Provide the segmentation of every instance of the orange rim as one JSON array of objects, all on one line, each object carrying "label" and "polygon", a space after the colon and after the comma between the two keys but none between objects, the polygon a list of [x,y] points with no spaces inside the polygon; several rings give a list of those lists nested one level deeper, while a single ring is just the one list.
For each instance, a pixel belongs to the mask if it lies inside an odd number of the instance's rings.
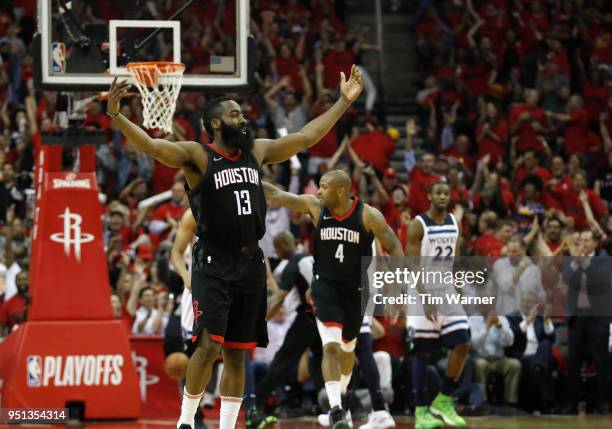
[{"label": "orange rim", "polygon": [[132,75],[137,82],[139,84],[146,87],[156,87],[158,84],[157,75],[163,75],[177,73],[181,75],[185,68],[185,65],[181,63],[155,61],[153,62],[140,62],[128,63],[126,67],[127,69]]},{"label": "orange rim", "polygon": [[140,62],[128,63],[126,67],[128,70],[140,68],[162,68],[166,71],[172,72],[176,71],[180,71],[185,69],[185,65],[181,63],[168,62],[160,61],[154,61],[150,62]]}]

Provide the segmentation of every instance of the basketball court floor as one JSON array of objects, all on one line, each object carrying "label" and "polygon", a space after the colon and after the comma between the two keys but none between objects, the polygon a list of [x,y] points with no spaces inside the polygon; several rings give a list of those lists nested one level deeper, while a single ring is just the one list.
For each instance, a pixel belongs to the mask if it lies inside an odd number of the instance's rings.
[{"label": "basketball court floor", "polygon": [[[539,417],[503,417],[491,416],[471,417],[467,419],[468,424],[467,428],[501,429],[612,429],[612,415],[606,416],[550,416]],[[36,425],[37,428],[60,428],[64,426],[68,429],[164,429],[175,427],[175,420],[139,420],[135,422],[92,422],[64,425]],[[303,418],[301,419],[288,419],[280,421],[273,429],[322,429],[313,418]],[[396,417],[397,429],[412,429],[414,425],[412,417]],[[218,423],[213,420],[206,420],[208,429],[218,429]],[[244,429],[244,422],[240,420],[235,429]],[[0,424],[0,429],[10,428],[9,426]],[[355,428],[366,422],[356,422]]]}]

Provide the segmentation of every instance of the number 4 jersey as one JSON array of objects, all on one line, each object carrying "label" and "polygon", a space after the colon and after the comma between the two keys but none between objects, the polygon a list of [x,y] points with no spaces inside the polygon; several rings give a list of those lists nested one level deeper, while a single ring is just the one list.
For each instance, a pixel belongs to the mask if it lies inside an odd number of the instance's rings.
[{"label": "number 4 jersey", "polygon": [[265,232],[265,220],[267,207],[261,181],[261,171],[258,162],[252,154],[240,152],[235,156],[231,157],[220,152],[211,145],[204,146],[208,156],[208,168],[201,182],[188,192],[189,200],[197,225],[197,235],[207,242],[211,242],[218,246],[236,249],[246,246],[255,245]]},{"label": "number 4 jersey", "polygon": [[[314,242],[314,273],[322,278],[343,283],[351,283],[357,285],[362,284],[362,279],[366,279],[365,273],[371,262],[373,235],[365,229],[362,222],[363,202],[355,198],[350,210],[342,217],[338,217],[326,208],[322,208],[318,225],[315,231]],[[362,266],[362,256],[367,258]]]}]

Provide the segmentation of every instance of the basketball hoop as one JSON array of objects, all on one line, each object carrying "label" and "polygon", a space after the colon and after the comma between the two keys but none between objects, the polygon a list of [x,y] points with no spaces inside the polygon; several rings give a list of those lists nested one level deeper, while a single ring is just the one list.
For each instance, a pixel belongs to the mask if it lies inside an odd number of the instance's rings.
[{"label": "basketball hoop", "polygon": [[173,115],[175,111],[177,98],[181,88],[183,73],[186,65],[180,63],[166,62],[139,62],[127,64],[127,69],[131,76],[142,97],[143,111],[144,127],[149,129],[158,128],[170,133],[172,132]]}]

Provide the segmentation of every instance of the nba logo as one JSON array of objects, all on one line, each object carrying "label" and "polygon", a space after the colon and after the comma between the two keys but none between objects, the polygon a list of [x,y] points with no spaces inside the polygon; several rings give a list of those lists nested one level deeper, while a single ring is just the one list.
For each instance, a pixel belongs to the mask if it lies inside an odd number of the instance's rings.
[{"label": "nba logo", "polygon": [[32,355],[27,357],[27,383],[29,387],[40,387],[42,384],[42,361],[41,356],[36,355]]},{"label": "nba logo", "polygon": [[66,53],[65,44],[60,42],[52,42],[52,72],[57,73],[64,73],[66,68]]}]

